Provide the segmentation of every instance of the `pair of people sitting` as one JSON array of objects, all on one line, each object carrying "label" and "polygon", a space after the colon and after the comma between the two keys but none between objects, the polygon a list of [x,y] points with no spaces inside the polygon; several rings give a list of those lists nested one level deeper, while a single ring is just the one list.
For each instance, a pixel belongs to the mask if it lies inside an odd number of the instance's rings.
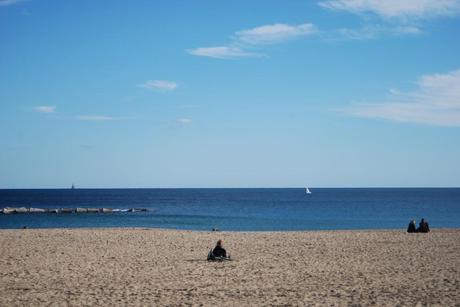
[{"label": "pair of people sitting", "polygon": [[414,218],[410,223],[409,223],[407,231],[409,233],[416,233],[418,232],[423,233],[427,233],[430,231],[428,222],[426,222],[424,218],[422,218],[419,224],[419,226],[420,227],[416,228],[416,222]]},{"label": "pair of people sitting", "polygon": [[207,260],[210,261],[217,261],[230,260],[230,255],[227,256],[227,253],[225,249],[223,248],[222,244],[222,240],[218,240],[213,250],[212,248],[208,254]]}]

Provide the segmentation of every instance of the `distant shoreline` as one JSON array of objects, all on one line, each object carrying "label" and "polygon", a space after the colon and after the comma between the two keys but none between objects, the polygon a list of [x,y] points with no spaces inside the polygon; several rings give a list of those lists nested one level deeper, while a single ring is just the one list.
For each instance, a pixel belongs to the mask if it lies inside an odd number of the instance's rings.
[{"label": "distant shoreline", "polygon": [[[5,231],[17,231],[40,230],[72,230],[95,231],[125,230],[148,230],[178,232],[207,233],[226,234],[230,233],[245,234],[245,233],[250,234],[261,233],[265,234],[272,233],[318,233],[323,232],[327,233],[334,232],[349,232],[353,233],[362,232],[383,232],[406,233],[406,227],[402,227],[401,229],[396,228],[368,229],[333,229],[327,230],[323,229],[313,230],[257,230],[251,231],[243,230],[245,231],[225,230],[195,230],[167,228],[153,227],[127,227],[121,226],[119,227],[67,227],[69,228],[61,227],[37,228],[0,228],[0,232]],[[442,232],[460,232],[460,227],[454,227],[452,228],[444,227],[442,228],[432,228],[430,233],[413,233],[407,234],[413,236],[425,236],[431,233]]]}]

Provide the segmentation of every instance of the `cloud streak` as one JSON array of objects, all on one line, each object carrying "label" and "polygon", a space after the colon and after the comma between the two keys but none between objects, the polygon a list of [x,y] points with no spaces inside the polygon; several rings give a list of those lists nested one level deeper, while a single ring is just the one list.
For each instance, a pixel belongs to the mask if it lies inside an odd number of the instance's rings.
[{"label": "cloud streak", "polygon": [[460,13],[460,0],[329,0],[318,2],[318,5],[324,8],[332,10],[344,11],[356,14],[371,13],[379,16],[383,18],[423,19],[446,16],[452,16]]},{"label": "cloud streak", "polygon": [[341,28],[330,32],[326,34],[327,40],[363,40],[376,39],[381,37],[396,36],[413,35],[418,35],[422,33],[422,31],[419,27],[415,26],[393,26],[383,25],[368,25],[361,28],[354,29],[348,28]]},{"label": "cloud streak", "polygon": [[56,107],[54,106],[37,106],[33,107],[33,109],[35,112],[42,113],[55,113],[56,111],[55,112]]},{"label": "cloud streak", "polygon": [[[373,39],[388,36],[417,35],[423,32],[421,27],[422,21],[432,18],[454,16],[460,14],[460,0],[326,0],[318,2],[318,5],[323,8],[334,11],[341,11],[358,15],[368,24],[363,27],[355,29],[338,29],[327,34],[333,40],[358,40]],[[376,17],[381,20],[376,24],[374,19],[368,17]]]},{"label": "cloud streak", "polygon": [[118,118],[109,116],[101,115],[80,115],[75,117],[75,119],[81,121],[110,121],[119,120],[123,118]]},{"label": "cloud streak", "polygon": [[0,7],[5,6],[13,5],[18,3],[26,1],[27,0],[0,0]]},{"label": "cloud streak", "polygon": [[278,24],[260,26],[255,28],[236,32],[236,37],[238,42],[245,43],[253,45],[261,45],[274,44],[297,38],[302,36],[306,36],[314,34],[318,31],[313,24],[309,23],[302,24],[298,25],[294,25],[282,24],[276,23]]},{"label": "cloud streak", "polygon": [[218,46],[214,47],[204,47],[193,49],[186,50],[187,52],[193,55],[197,56],[201,56],[214,58],[219,59],[228,59],[246,57],[255,57],[262,56],[261,54],[245,51],[237,47],[227,46]]},{"label": "cloud streak", "polygon": [[139,87],[151,90],[165,91],[165,92],[169,91],[173,91],[177,89],[178,85],[177,83],[173,81],[161,80],[147,80],[146,82],[136,85]]},{"label": "cloud streak", "polygon": [[179,124],[188,124],[192,123],[192,119],[188,118],[178,118],[177,121]]},{"label": "cloud streak", "polygon": [[390,98],[382,102],[374,103],[355,104],[347,108],[345,112],[354,116],[361,117],[386,119],[395,121],[444,126],[460,127],[460,69],[444,74],[423,75],[417,82],[417,90],[410,92],[401,92],[394,90],[390,90]]},{"label": "cloud streak", "polygon": [[232,40],[230,44],[226,45],[207,47],[202,47],[185,50],[189,53],[196,56],[201,56],[219,59],[231,59],[249,57],[262,57],[265,55],[252,50],[262,48],[263,46],[276,44],[304,36],[312,35],[318,32],[315,26],[310,23],[296,25],[282,24],[278,23],[276,24],[259,26],[255,28],[238,31],[231,37]]}]

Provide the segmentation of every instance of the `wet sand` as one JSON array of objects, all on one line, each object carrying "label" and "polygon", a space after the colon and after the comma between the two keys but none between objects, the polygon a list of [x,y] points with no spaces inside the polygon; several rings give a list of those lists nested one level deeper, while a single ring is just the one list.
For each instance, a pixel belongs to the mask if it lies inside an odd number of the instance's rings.
[{"label": "wet sand", "polygon": [[[344,306],[348,305],[403,306],[429,305],[460,306],[460,230],[434,230],[428,234],[408,234],[402,231],[260,232],[245,233],[233,232],[205,232],[123,228],[119,229],[102,229],[0,230],[0,306],[87,305],[121,306],[130,305],[162,306],[167,305],[293,305]],[[219,238],[234,260],[226,262],[212,263],[206,261],[206,254]]]}]

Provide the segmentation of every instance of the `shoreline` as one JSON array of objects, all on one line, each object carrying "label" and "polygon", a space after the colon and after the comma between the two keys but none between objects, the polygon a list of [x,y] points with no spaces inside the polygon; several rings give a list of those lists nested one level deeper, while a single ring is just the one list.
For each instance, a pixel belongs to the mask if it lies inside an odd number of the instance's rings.
[{"label": "shoreline", "polygon": [[[42,227],[36,228],[25,225],[28,228],[0,228],[0,232],[6,231],[48,230],[94,230],[92,231],[101,230],[148,230],[169,231],[186,232],[209,233],[235,233],[239,234],[241,233],[245,234],[260,233],[298,233],[321,232],[386,232],[407,233],[407,227],[395,228],[373,228],[351,229],[320,229],[298,230],[224,230],[206,230],[186,229],[151,227],[127,227],[125,226],[115,227]],[[440,227],[438,228],[430,228],[430,233],[410,233],[410,235],[428,235],[433,232],[460,231],[460,227]]]},{"label": "shoreline", "polygon": [[[427,234],[411,234],[395,229],[258,232],[247,232],[176,230],[161,228],[56,228],[52,229],[0,229],[0,292],[0,305],[12,306],[79,305],[224,305],[363,305],[387,306],[402,305],[425,305],[454,306],[460,299],[460,229],[435,229]],[[206,262],[206,255],[219,238],[234,261],[222,262]]]}]

